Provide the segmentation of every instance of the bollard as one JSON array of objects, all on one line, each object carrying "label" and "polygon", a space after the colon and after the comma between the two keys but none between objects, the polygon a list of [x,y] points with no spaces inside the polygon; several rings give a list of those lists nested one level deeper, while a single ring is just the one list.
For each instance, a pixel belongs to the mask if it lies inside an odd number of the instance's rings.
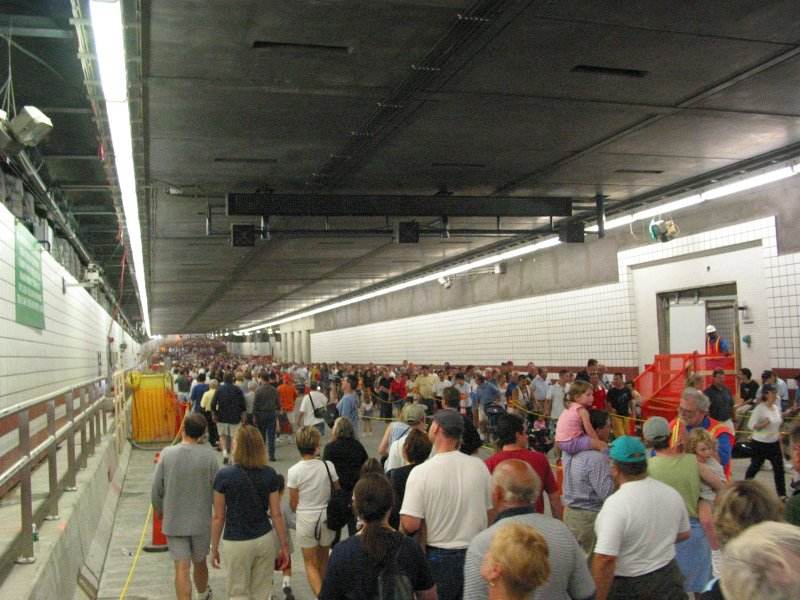
[{"label": "bollard", "polygon": [[[166,537],[162,531],[162,521],[158,514],[153,510],[153,521],[151,543],[150,545],[145,545],[143,549],[146,552],[164,552],[168,550],[167,541]],[[154,459],[154,464],[160,460],[160,452],[156,452]]]}]

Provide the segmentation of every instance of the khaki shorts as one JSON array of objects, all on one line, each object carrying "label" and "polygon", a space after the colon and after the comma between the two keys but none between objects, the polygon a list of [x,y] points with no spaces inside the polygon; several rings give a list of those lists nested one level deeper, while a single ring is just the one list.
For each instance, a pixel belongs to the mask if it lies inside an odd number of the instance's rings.
[{"label": "khaki shorts", "polygon": [[336,534],[327,527],[326,514],[325,508],[319,511],[307,511],[297,512],[296,517],[296,544],[301,548],[311,548],[319,546],[330,547]]},{"label": "khaki shorts", "polygon": [[273,586],[273,571],[276,554],[274,539],[278,536],[273,530],[261,537],[250,540],[237,541],[223,540],[221,549],[222,559],[227,569],[226,588],[228,600],[248,600],[255,597],[269,597]]},{"label": "khaki shorts", "polygon": [[190,560],[195,563],[204,562],[209,552],[210,544],[210,529],[206,533],[189,536],[167,536],[167,543],[170,554],[175,561]]},{"label": "khaki shorts", "polygon": [[232,439],[234,437],[240,426],[240,423],[231,424],[219,422],[217,426],[218,435],[222,436],[226,436]]}]

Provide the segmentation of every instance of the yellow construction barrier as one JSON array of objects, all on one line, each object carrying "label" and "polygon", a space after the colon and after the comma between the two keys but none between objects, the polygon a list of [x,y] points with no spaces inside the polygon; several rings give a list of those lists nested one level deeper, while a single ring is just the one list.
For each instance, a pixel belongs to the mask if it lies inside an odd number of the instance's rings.
[{"label": "yellow construction barrier", "polygon": [[128,375],[127,384],[134,390],[132,409],[132,430],[134,442],[151,442],[158,441],[169,442],[175,435],[177,425],[181,416],[174,393],[169,384],[169,380],[163,373],[155,374],[143,374],[139,372],[132,372]]}]

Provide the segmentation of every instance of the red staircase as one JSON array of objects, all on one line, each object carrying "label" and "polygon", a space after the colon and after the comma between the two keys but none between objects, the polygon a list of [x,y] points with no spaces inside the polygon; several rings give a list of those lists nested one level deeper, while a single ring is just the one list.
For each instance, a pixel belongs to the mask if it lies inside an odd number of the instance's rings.
[{"label": "red staircase", "polygon": [[697,374],[703,376],[702,390],[712,384],[712,374],[715,369],[723,369],[725,373],[725,384],[735,398],[737,394],[736,368],[734,355],[706,354],[693,353],[686,354],[656,355],[652,364],[646,365],[645,370],[634,379],[634,386],[642,398],[642,418],[646,419],[652,416],[661,416],[669,420],[675,417],[687,376]]}]

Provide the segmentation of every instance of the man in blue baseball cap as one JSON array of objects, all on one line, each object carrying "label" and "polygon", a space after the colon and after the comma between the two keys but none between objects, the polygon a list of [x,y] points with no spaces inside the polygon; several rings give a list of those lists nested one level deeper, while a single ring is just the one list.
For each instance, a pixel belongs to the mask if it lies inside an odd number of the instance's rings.
[{"label": "man in blue baseball cap", "polygon": [[607,498],[594,523],[597,540],[592,561],[592,571],[597,587],[596,600],[604,600],[617,598],[649,600],[656,598],[663,600],[682,600],[686,597],[683,586],[684,579],[675,561],[675,543],[687,539],[690,534],[690,525],[685,504],[676,490],[647,476],[647,450],[640,439],[632,436],[621,436],[610,445],[611,474],[618,490]]}]

